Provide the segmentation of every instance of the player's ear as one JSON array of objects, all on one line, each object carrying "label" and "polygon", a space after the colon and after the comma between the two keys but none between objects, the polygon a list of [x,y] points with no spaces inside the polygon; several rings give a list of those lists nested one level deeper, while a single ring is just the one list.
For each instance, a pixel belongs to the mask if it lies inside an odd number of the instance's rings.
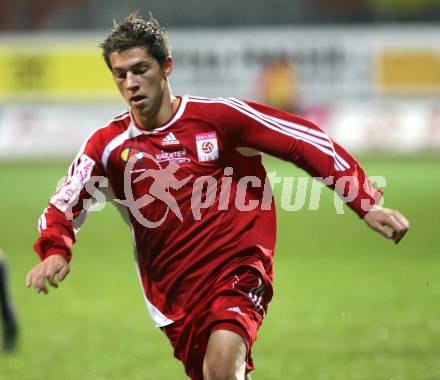
[{"label": "player's ear", "polygon": [[166,78],[170,76],[172,72],[173,68],[173,60],[171,56],[168,56],[165,61],[164,66],[163,64],[163,69],[164,75]]}]

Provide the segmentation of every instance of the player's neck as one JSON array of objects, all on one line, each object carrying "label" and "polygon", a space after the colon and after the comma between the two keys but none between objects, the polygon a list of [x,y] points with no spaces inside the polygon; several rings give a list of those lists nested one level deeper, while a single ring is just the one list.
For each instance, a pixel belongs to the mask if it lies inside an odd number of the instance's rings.
[{"label": "player's neck", "polygon": [[146,130],[150,130],[162,125],[166,123],[170,119],[177,109],[180,102],[178,98],[171,94],[168,87],[164,92],[161,102],[157,105],[157,109],[153,111],[151,115],[145,115],[138,113],[134,111],[132,113],[138,126]]}]

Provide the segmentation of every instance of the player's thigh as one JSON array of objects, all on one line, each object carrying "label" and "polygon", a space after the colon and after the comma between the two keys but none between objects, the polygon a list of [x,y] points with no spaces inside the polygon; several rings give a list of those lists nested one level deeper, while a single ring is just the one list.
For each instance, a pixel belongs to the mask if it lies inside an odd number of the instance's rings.
[{"label": "player's thigh", "polygon": [[204,380],[234,379],[245,380],[246,365],[247,346],[243,338],[239,335],[231,331],[225,330],[216,330],[211,333],[209,338],[204,358],[203,367]]}]

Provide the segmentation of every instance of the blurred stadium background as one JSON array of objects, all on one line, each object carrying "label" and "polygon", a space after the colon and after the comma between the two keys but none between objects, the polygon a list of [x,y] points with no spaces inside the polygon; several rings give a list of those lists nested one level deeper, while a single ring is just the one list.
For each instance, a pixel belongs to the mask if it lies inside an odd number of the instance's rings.
[{"label": "blurred stadium background", "polygon": [[[69,279],[48,297],[37,297],[23,286],[26,273],[38,260],[31,247],[37,235],[36,222],[50,194],[86,135],[125,108],[97,47],[112,25],[112,18],[121,19],[133,10],[150,11],[170,30],[175,66],[171,82],[175,94],[242,97],[273,104],[314,120],[361,159],[369,174],[386,177],[385,206],[399,209],[410,218],[412,229],[405,240],[397,247],[371,232],[351,212],[337,216],[328,191],[319,211],[280,212],[276,264],[276,295],[255,347],[256,372],[253,379],[378,380],[440,380],[440,244],[436,238],[439,229],[440,147],[440,2],[433,0],[281,0],[270,2],[244,0],[240,2],[189,0],[184,3],[169,0],[131,1],[73,0],[0,0],[0,246],[6,253],[11,271],[11,286],[21,329],[19,347],[13,355],[0,354],[0,380],[68,379],[185,379],[166,339],[149,321],[133,267],[128,231],[111,207],[90,217],[80,234]],[[267,167],[284,175],[299,175],[299,171],[284,163],[268,158]]]}]

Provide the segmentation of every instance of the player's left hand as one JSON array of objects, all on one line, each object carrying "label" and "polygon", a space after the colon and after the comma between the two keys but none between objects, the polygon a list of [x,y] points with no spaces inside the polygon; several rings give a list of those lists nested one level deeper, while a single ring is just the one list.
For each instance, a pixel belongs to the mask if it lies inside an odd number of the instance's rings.
[{"label": "player's left hand", "polygon": [[365,215],[364,219],[368,226],[380,233],[385,237],[393,240],[397,245],[403,237],[404,237],[410,226],[408,221],[401,213],[396,210],[385,208],[380,207],[376,206]]}]

